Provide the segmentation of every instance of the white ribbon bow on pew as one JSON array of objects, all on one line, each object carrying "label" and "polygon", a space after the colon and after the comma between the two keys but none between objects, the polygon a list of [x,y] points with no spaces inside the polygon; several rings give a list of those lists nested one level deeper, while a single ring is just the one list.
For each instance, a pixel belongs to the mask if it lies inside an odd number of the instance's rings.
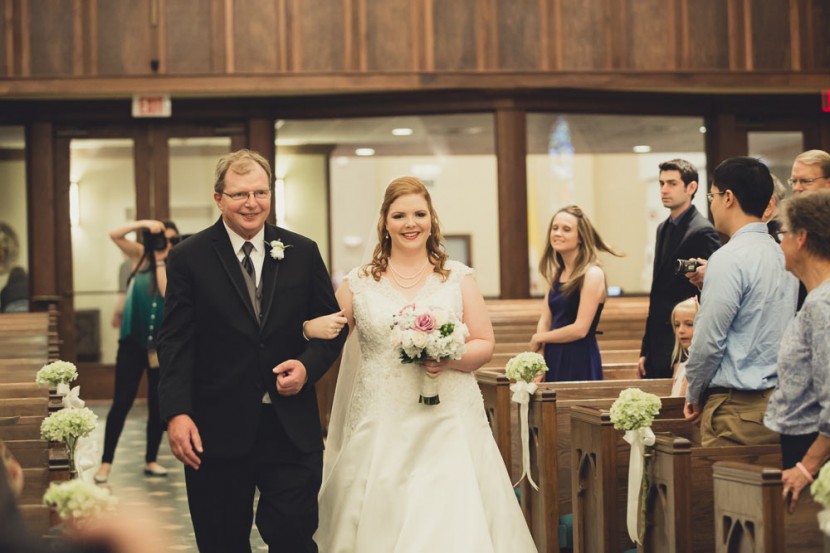
[{"label": "white ribbon bow on pew", "polygon": [[69,393],[70,392],[70,388],[68,384],[66,383],[61,382],[56,385],[56,394],[59,395],[63,396]]},{"label": "white ribbon bow on pew", "polygon": [[529,435],[529,426],[528,415],[530,396],[537,390],[538,386],[535,382],[526,382],[520,380],[510,385],[510,389],[513,393],[512,400],[520,405],[520,421],[522,452],[522,473],[518,481],[514,486],[519,484],[525,476],[533,488],[538,491],[538,486],[533,480],[531,475],[530,466]]},{"label": "white ribbon bow on pew", "polygon": [[630,453],[626,520],[629,537],[634,543],[641,544],[638,529],[639,500],[641,493],[644,464],[645,446],[653,446],[655,442],[655,436],[650,426],[638,429],[625,431],[624,440],[631,445]]},{"label": "white ribbon bow on pew", "polygon": [[79,395],[80,387],[75,385],[70,391],[69,389],[62,399],[62,404],[64,408],[72,408],[79,409],[85,407],[85,402],[80,399]]},{"label": "white ribbon bow on pew", "polygon": [[75,448],[74,457],[75,469],[79,479],[89,482],[93,482],[93,476],[97,469],[100,459],[100,455],[98,449],[97,441],[89,437],[82,437],[77,440]]}]

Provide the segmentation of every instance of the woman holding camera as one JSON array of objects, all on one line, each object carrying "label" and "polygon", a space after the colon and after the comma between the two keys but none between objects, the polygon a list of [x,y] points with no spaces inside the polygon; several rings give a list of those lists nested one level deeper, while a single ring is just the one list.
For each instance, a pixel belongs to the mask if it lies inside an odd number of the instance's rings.
[{"label": "woman holding camera", "polygon": [[[115,386],[113,404],[107,417],[102,464],[94,478],[97,483],[107,483],[117,444],[127,416],[135,398],[142,374],[147,368],[148,380],[148,418],[146,430],[147,438],[144,473],[148,476],[167,476],[167,470],[156,462],[163,430],[158,407],[158,358],[155,347],[155,338],[163,317],[163,298],[167,284],[165,261],[170,249],[179,239],[178,229],[172,221],[140,220],[114,229],[109,233],[112,240],[131,260],[133,268],[126,293],[115,370]],[[143,244],[126,238],[130,232],[143,233]]]}]

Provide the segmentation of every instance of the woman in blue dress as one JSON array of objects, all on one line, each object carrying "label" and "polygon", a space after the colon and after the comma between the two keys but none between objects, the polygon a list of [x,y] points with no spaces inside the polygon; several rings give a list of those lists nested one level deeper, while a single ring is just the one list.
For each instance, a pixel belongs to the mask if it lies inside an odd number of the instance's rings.
[{"label": "woman in blue dress", "polygon": [[617,256],[621,255],[610,248],[599,235],[588,218],[578,206],[572,205],[563,208],[554,214],[549,227],[549,240],[539,266],[540,273],[551,286],[545,297],[545,305],[530,344],[531,351],[543,353],[549,370],[544,377],[549,381],[601,380],[603,376],[601,359],[596,337],[596,331],[606,296],[606,280],[597,256],[598,250]]}]

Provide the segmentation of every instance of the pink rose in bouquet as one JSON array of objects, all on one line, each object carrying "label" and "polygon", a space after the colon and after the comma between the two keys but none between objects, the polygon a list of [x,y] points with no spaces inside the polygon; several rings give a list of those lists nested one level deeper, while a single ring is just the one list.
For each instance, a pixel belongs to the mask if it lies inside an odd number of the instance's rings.
[{"label": "pink rose in bouquet", "polygon": [[[426,359],[440,360],[445,359],[461,359],[466,348],[465,344],[469,333],[465,324],[452,312],[441,308],[420,308],[413,304],[409,304],[393,317],[390,336],[391,345],[403,364],[419,363]],[[424,370],[420,402],[430,405],[439,403],[436,381],[428,377]]]}]

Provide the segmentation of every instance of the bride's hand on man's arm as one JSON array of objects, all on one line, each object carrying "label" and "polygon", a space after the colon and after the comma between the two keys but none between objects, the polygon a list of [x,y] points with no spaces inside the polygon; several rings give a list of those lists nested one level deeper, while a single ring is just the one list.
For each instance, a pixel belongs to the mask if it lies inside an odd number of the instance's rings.
[{"label": "bride's hand on man's arm", "polygon": [[303,333],[306,339],[323,339],[328,340],[336,338],[340,333],[349,320],[344,314],[343,309],[341,311],[327,315],[321,316],[311,320],[307,321],[303,324]]}]

